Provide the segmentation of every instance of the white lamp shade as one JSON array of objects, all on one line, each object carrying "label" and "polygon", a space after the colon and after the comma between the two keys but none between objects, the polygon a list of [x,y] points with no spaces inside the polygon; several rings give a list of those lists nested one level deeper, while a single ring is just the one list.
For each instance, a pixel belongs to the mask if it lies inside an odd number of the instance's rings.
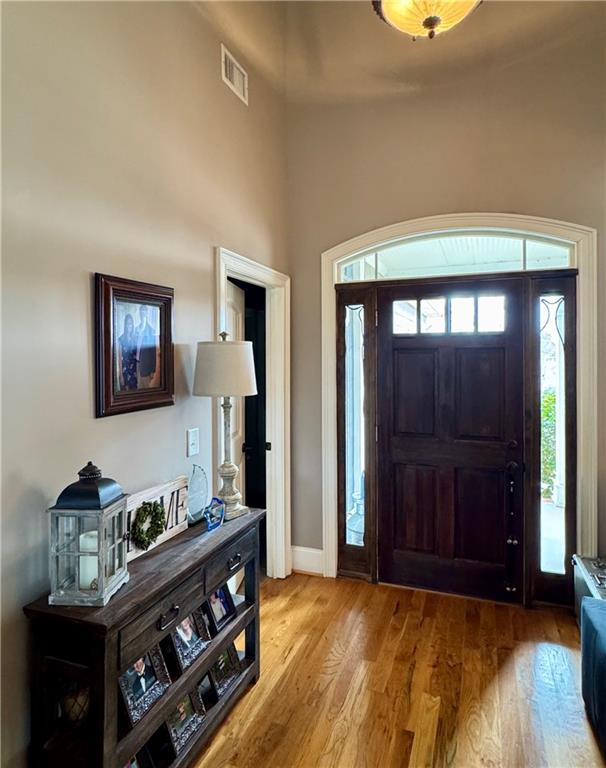
[{"label": "white lamp shade", "polygon": [[247,396],[257,394],[257,389],[254,365],[252,342],[248,341],[223,341],[219,342],[199,342],[197,346],[197,353],[193,392],[196,396]]}]

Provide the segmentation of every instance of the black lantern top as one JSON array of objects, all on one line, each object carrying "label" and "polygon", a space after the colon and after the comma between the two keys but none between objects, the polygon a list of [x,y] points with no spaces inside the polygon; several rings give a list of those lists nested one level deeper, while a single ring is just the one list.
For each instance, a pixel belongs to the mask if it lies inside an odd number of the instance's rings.
[{"label": "black lantern top", "polygon": [[112,479],[102,477],[101,470],[90,461],[78,473],[79,480],[69,485],[61,492],[53,509],[102,509],[121,498],[124,494],[121,486]]}]

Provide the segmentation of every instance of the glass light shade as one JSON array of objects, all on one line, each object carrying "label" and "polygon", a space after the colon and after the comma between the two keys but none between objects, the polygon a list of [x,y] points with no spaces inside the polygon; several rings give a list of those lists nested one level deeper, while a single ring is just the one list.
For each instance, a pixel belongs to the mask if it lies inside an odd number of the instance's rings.
[{"label": "glass light shade", "polygon": [[410,35],[414,38],[426,36],[430,38],[447,31],[459,24],[480,4],[481,0],[374,0],[373,5],[377,13],[389,24],[400,31]]}]

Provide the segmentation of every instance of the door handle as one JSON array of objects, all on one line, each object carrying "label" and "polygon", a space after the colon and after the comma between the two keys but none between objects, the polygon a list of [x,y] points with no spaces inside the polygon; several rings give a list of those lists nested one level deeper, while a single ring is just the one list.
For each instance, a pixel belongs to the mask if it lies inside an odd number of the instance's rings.
[{"label": "door handle", "polygon": [[508,475],[507,483],[508,487],[508,522],[507,527],[509,531],[507,535],[506,542],[507,546],[505,556],[505,580],[504,587],[506,592],[511,593],[517,592],[516,579],[516,568],[517,554],[515,550],[519,543],[517,536],[514,532],[516,527],[515,521],[516,501],[516,484],[517,476],[521,468],[520,464],[514,460],[507,463],[505,468]]},{"label": "door handle", "polygon": [[157,628],[159,631],[163,631],[176,621],[179,616],[180,608],[179,604],[173,604],[167,613],[160,616],[157,622]]}]

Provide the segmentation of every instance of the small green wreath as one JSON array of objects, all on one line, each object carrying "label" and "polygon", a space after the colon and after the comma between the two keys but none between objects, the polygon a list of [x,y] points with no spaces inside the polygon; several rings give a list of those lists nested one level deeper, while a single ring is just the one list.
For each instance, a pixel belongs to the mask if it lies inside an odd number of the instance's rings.
[{"label": "small green wreath", "polygon": [[143,502],[141,506],[137,509],[130,530],[130,538],[132,542],[138,549],[147,550],[165,530],[165,512],[163,506],[157,501],[152,502]]}]

